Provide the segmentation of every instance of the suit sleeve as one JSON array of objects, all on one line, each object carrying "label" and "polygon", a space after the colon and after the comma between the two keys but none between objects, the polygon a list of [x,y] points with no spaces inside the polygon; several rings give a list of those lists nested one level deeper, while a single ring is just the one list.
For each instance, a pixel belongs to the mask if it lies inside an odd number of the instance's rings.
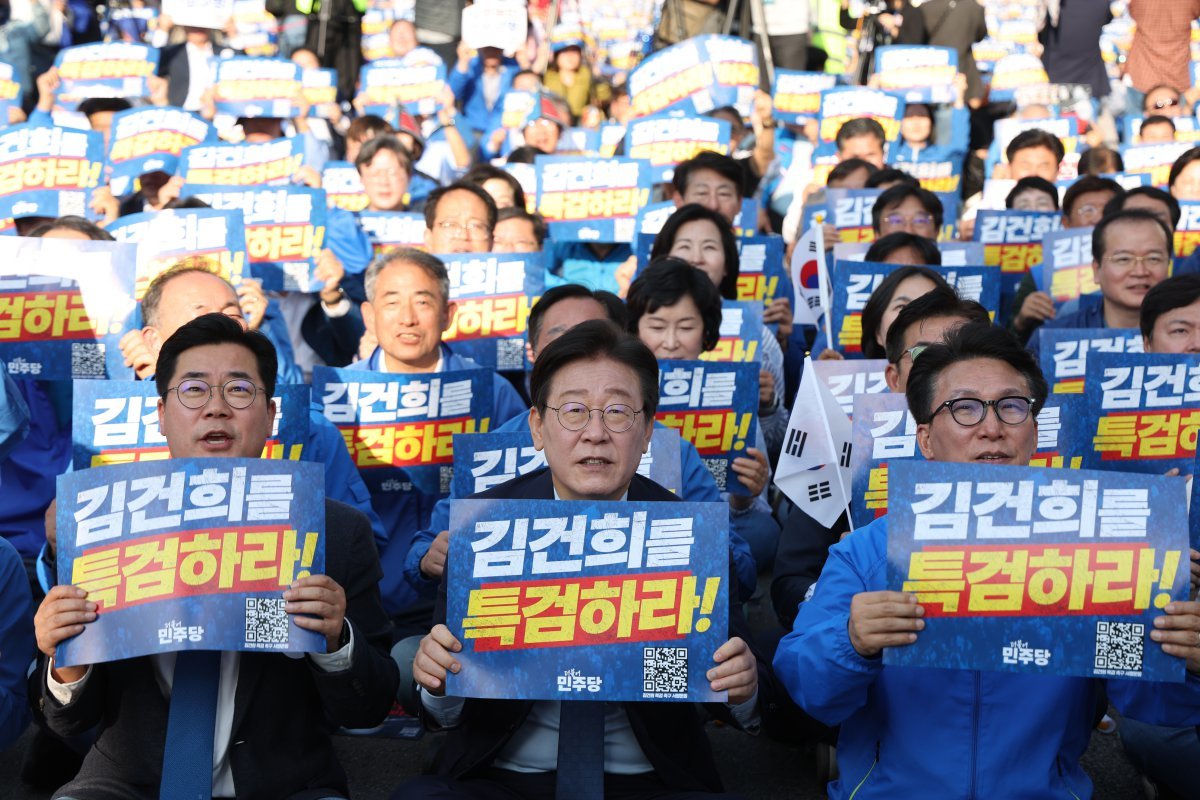
[{"label": "suit sleeve", "polygon": [[27,577],[21,561],[14,548],[5,543],[0,543],[0,617],[0,752],[18,738],[29,719],[26,697],[26,672],[35,649],[30,596]]},{"label": "suit sleeve", "polygon": [[344,589],[346,596],[346,620],[354,629],[356,642],[351,666],[342,672],[325,672],[314,665],[310,670],[327,718],[345,727],[356,728],[377,726],[388,713],[394,701],[399,681],[398,667],[389,655],[391,640],[391,624],[382,606],[378,587],[382,574],[370,526],[364,515],[343,508],[342,513],[327,515],[327,524],[344,526],[339,547],[327,549],[327,571]]}]

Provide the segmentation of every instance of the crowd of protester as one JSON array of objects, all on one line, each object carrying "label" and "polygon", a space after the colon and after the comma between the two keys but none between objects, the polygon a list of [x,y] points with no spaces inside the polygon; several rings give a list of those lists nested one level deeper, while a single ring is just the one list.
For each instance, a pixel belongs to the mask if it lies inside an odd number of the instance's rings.
[{"label": "crowd of protester", "polygon": [[[161,50],[149,97],[86,99],[71,122],[109,136],[114,115],[140,105],[177,106],[211,121],[227,141],[301,140],[304,158],[292,182],[322,188],[325,168],[345,161],[358,171],[367,212],[419,212],[425,221],[422,246],[378,249],[356,213],[333,207],[315,270],[319,292],[269,292],[251,279],[234,285],[204,265],[184,260],[154,277],[140,302],[142,326],[121,338],[122,356],[138,380],[155,380],[171,455],[258,455],[264,433],[255,411],[214,400],[233,427],[196,441],[204,416],[169,395],[179,375],[228,374],[232,358],[264,385],[311,382],[315,366],[409,375],[483,368],[442,340],[456,311],[442,254],[544,253],[545,289],[527,316],[527,371],[496,373],[489,404],[494,431],[528,431],[551,452],[563,430],[546,413],[559,380],[634,382],[643,392],[629,403],[654,409],[656,359],[700,359],[719,343],[723,304],[739,297],[741,236],[780,237],[784,271],[807,234],[819,228],[832,270],[839,233],[826,202],[830,190],[876,189],[866,261],[900,265],[876,286],[862,313],[861,345],[852,353],[796,314],[797,290],[762,298],[756,440],[730,466],[743,491],[722,491],[693,445],[681,442],[681,499],[728,507],[732,625],[709,678],[730,700],[705,710],[729,726],[823,750],[830,797],[1092,796],[1080,758],[1115,706],[1123,745],[1153,798],[1200,798],[1200,607],[1194,601],[1200,554],[1193,551],[1191,600],[1164,608],[1154,639],[1189,668],[1185,684],[1166,684],[883,666],[881,650],[911,644],[926,624],[912,594],[886,591],[886,518],[853,530],[847,514],[824,526],[772,484],[808,359],[885,359],[887,390],[906,394],[926,459],[1028,465],[1048,388],[1037,360],[1042,329],[1139,329],[1147,353],[1200,353],[1200,254],[1176,249],[1182,204],[1200,202],[1200,146],[1182,150],[1160,186],[1124,171],[1123,148],[1141,144],[1200,142],[1191,69],[1200,0],[1031,0],[1027,2],[794,0],[627,2],[615,6],[649,25],[628,31],[639,53],[733,27],[774,70],[828,71],[847,84],[881,85],[871,63],[879,46],[926,43],[954,49],[958,66],[947,103],[908,103],[894,138],[870,115],[847,121],[825,142],[816,126],[777,119],[767,68],[751,102],[708,112],[731,126],[726,155],[705,150],[679,163],[649,199],[674,203],[643,264],[628,242],[556,241],[519,169],[565,147],[568,130],[608,130],[635,120],[627,70],[600,59],[589,26],[602,3],[530,1],[524,45],[473,49],[459,38],[460,3],[389,4],[386,55],[410,65],[444,63],[447,86],[431,114],[368,114],[356,98],[367,2],[269,0],[279,55],[304,67],[337,68],[338,101],[319,116],[225,118],[216,112],[210,62],[239,54],[237,29],[177,25],[148,0],[102,7],[87,0],[0,0],[0,60],[11,64],[25,104],[7,106],[10,124],[60,125],[58,49],[96,41],[144,41]],[[563,754],[559,703],[449,698],[442,691],[460,645],[443,623],[451,500],[417,490],[371,495],[337,430],[314,404],[302,459],[324,465],[324,492],[345,535],[330,550],[346,554],[286,597],[329,641],[329,652],[296,660],[280,655],[222,655],[212,797],[347,797],[348,787],[329,740],[334,729],[377,725],[394,701],[433,730],[452,729],[431,777],[398,788],[395,797],[553,797]],[[55,647],[96,617],[96,605],[55,575],[54,483],[72,461],[71,384],[0,373],[0,749],[28,737],[23,774],[0,777],[72,798],[156,797],[171,760],[162,750],[174,664],[163,656],[89,667],[54,667]],[[938,270],[948,243],[972,240],[977,215],[996,208],[1061,215],[1062,228],[1091,228],[1096,292],[1061,304],[1027,272],[1010,301],[992,309],[959,295]],[[604,797],[756,796],[754,784],[721,787],[698,713],[634,702],[605,712]],[[122,194],[103,184],[81,216],[15,216],[8,234],[111,242],[108,227],[127,215],[204,206],[179,176],[149,171]],[[971,46],[996,37],[997,22],[1027,21],[1050,86],[1087,89],[995,101]],[[956,203],[922,187],[921,164],[954,164]],[[518,131],[500,124],[507,93],[534,92],[539,104]],[[605,412],[582,436],[636,448]],[[628,475],[613,499],[660,500],[659,487]],[[745,603],[771,606],[779,628],[746,631]],[[1135,24],[1114,54],[1101,49],[1113,19]],[[243,698],[240,684],[261,670],[271,674],[257,699]],[[1055,125],[1068,117],[1078,135],[1060,136]],[[600,364],[584,376],[576,361]]]}]

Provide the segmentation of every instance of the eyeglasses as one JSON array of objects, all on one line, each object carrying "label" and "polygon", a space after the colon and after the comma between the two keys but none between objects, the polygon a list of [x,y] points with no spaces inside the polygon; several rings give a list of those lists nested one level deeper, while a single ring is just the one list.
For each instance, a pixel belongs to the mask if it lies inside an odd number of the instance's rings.
[{"label": "eyeglasses", "polygon": [[934,222],[933,216],[922,214],[918,214],[909,218],[899,214],[892,214],[882,218],[890,226],[900,226],[909,223],[916,225],[928,225]]},{"label": "eyeglasses", "polygon": [[368,171],[363,171],[362,176],[363,181],[372,180],[376,181],[383,180],[394,180],[409,174],[405,171],[397,168],[391,168],[382,170]]},{"label": "eyeglasses", "polygon": [[895,362],[897,364],[903,359],[904,355],[908,355],[913,362],[922,353],[932,345],[925,343],[919,343],[902,351],[902,352]]},{"label": "eyeglasses", "polygon": [[1008,396],[993,400],[984,400],[969,397],[952,399],[944,402],[936,408],[931,416],[931,421],[942,409],[948,409],[955,422],[964,427],[971,427],[980,424],[984,419],[989,406],[994,407],[998,420],[1009,425],[1019,425],[1028,419],[1034,403],[1035,399],[1019,396]]},{"label": "eyeglasses", "polygon": [[465,224],[455,221],[444,221],[437,223],[438,228],[444,232],[457,238],[466,238],[472,240],[483,240],[489,236],[489,230],[486,225],[472,219]]},{"label": "eyeglasses", "polygon": [[1160,110],[1169,107],[1178,106],[1180,105],[1180,101],[1177,97],[1172,99],[1156,101],[1153,105],[1153,109]]},{"label": "eyeglasses", "polygon": [[1138,263],[1144,264],[1148,269],[1155,270],[1165,269],[1171,260],[1167,255],[1160,252],[1137,256],[1130,254],[1122,254],[1106,258],[1107,262],[1121,271],[1132,269]]},{"label": "eyeglasses", "polygon": [[169,388],[168,392],[175,391],[180,403],[190,409],[200,409],[209,402],[215,389],[220,389],[222,398],[226,404],[235,409],[244,409],[253,404],[258,390],[265,390],[246,379],[233,379],[220,386],[214,386],[200,379],[188,379],[180,382],[177,386]]},{"label": "eyeglasses", "polygon": [[550,410],[555,411],[559,421],[563,428],[569,431],[579,431],[587,426],[593,412],[601,412],[602,425],[613,433],[622,433],[628,431],[633,425],[638,415],[642,413],[625,404],[613,404],[602,408],[590,408],[583,404],[571,402],[563,404],[558,408],[546,406]]}]

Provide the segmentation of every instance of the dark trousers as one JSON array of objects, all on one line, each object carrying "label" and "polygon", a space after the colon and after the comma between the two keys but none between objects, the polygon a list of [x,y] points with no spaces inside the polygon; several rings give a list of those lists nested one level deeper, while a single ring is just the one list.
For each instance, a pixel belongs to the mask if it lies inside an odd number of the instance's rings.
[{"label": "dark trousers", "polygon": [[[470,779],[457,779],[435,776],[425,776],[408,781],[401,785],[392,796],[392,800],[419,800],[424,797],[433,800],[555,800],[556,773],[524,773],[492,768],[483,772],[479,777]],[[686,791],[673,791],[665,787],[654,773],[642,775],[605,775],[605,800],[743,800],[740,795]]]}]

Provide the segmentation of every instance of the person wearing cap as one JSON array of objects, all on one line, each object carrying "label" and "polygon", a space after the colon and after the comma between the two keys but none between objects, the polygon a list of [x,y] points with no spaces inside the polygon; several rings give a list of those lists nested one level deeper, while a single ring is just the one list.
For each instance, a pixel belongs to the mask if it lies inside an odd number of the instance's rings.
[{"label": "person wearing cap", "polygon": [[543,82],[547,90],[564,98],[573,118],[580,118],[589,104],[600,105],[611,99],[611,90],[607,83],[595,80],[584,57],[583,42],[580,31],[574,30],[563,36],[556,35],[551,41],[552,61],[548,67]]}]

